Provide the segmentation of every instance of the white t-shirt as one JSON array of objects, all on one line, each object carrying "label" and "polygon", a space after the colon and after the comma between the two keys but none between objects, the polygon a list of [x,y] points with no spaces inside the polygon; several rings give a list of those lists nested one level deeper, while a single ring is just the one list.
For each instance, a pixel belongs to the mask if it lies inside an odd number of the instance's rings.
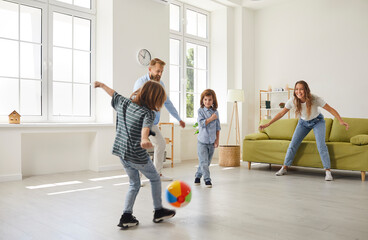
[{"label": "white t-shirt", "polygon": [[[307,112],[306,103],[301,103],[301,108],[302,106],[300,118],[306,121],[316,118],[320,113],[320,111],[318,107],[324,107],[326,103],[323,99],[313,94],[310,95],[312,95],[312,99],[311,112],[310,116],[308,118]],[[290,109],[296,108],[296,106],[294,104],[294,96],[293,96],[286,102],[285,107],[285,108]]]}]

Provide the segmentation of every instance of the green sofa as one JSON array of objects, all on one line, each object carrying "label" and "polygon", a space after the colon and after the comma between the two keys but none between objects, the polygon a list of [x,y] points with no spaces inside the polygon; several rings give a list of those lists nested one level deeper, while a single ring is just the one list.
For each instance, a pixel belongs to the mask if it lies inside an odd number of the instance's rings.
[{"label": "green sofa", "polygon": [[[344,126],[340,125],[337,119],[325,118],[326,124],[326,143],[329,151],[331,162],[331,169],[361,171],[361,180],[365,181],[365,172],[368,171],[368,119],[354,118],[343,118],[349,125],[349,129],[347,132]],[[283,164],[287,149],[299,119],[281,119],[262,131],[245,136],[243,143],[243,161],[248,161],[248,168],[251,169],[251,162],[274,164]],[[318,168],[323,168],[316,144],[313,130],[306,137],[300,146],[294,159],[293,166],[298,166]],[[271,120],[262,120],[261,124],[264,124]]]}]

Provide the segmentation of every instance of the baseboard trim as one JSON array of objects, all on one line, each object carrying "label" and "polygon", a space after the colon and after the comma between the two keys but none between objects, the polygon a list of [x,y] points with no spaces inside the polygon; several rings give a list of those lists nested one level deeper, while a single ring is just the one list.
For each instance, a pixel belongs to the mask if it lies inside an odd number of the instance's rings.
[{"label": "baseboard trim", "polygon": [[111,165],[99,166],[98,168],[98,172],[107,171],[119,170],[123,170],[123,166],[120,164],[113,164],[115,165]]},{"label": "baseboard trim", "polygon": [[13,174],[9,175],[0,175],[0,182],[16,181],[22,180],[22,174]]}]

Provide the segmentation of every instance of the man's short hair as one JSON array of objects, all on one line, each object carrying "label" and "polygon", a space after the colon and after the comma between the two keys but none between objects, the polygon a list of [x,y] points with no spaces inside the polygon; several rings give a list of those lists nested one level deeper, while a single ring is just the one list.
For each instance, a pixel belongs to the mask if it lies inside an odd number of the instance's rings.
[{"label": "man's short hair", "polygon": [[167,64],[165,62],[158,58],[155,58],[151,60],[150,63],[150,67],[152,67],[156,65],[157,64],[162,65],[160,66],[164,66]]}]

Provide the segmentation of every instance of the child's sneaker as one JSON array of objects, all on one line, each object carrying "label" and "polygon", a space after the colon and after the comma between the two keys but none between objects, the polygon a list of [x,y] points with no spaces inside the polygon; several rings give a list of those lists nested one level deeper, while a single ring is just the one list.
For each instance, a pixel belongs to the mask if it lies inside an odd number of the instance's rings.
[{"label": "child's sneaker", "polygon": [[200,185],[200,178],[195,178],[194,185]]},{"label": "child's sneaker", "polygon": [[175,210],[165,209],[167,208],[162,208],[158,210],[156,210],[154,211],[154,215],[153,222],[158,223],[162,221],[173,217],[174,215],[175,217],[176,212]]},{"label": "child's sneaker", "polygon": [[139,224],[139,221],[130,213],[124,213],[121,217],[118,225],[116,226],[118,226],[125,229],[126,228],[135,226]]},{"label": "child's sneaker", "polygon": [[205,183],[205,187],[210,188],[212,188],[212,184],[211,181],[206,181]]},{"label": "child's sneaker", "polygon": [[325,181],[332,181],[333,179],[331,172],[327,170],[328,171],[324,171],[326,172]]},{"label": "child's sneaker", "polygon": [[277,176],[281,176],[287,173],[287,171],[284,167],[280,167],[282,168],[277,172],[276,173],[275,175]]}]

